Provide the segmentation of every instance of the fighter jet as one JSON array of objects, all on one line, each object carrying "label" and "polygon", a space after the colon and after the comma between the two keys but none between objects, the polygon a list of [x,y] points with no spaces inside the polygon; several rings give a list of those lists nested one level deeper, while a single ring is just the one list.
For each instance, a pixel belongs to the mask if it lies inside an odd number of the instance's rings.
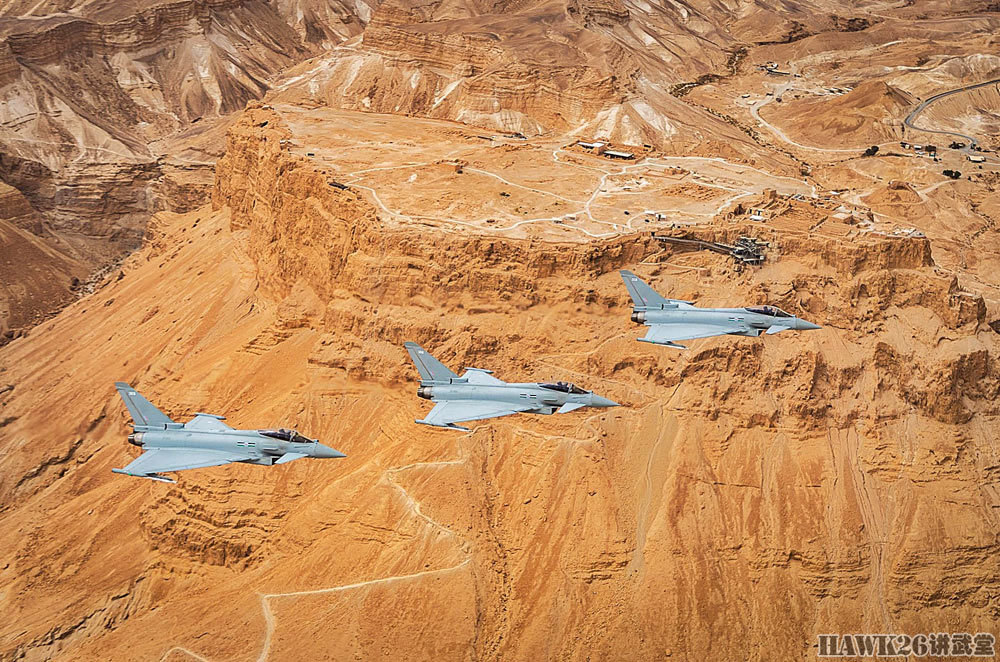
[{"label": "fighter jet", "polygon": [[119,382],[114,385],[122,398],[133,420],[133,433],[128,436],[129,443],[143,448],[145,452],[123,469],[111,469],[115,473],[172,483],[177,482],[159,473],[215,466],[235,462],[265,465],[278,465],[302,458],[344,458],[345,454],[289,429],[236,430],[222,422],[225,417],[198,412],[193,419],[184,424],[174,422],[126,383]]},{"label": "fighter jet", "polygon": [[787,330],[808,330],[822,328],[770,305],[736,308],[698,308],[688,301],[663,298],[632,272],[622,269],[621,275],[634,304],[631,321],[651,327],[640,341],[683,349],[687,348],[675,341],[723,335],[735,335],[757,337],[762,333],[774,334]]},{"label": "fighter jet", "polygon": [[509,415],[521,412],[539,414],[567,413],[583,407],[615,407],[619,404],[566,382],[544,383],[507,383],[492,376],[492,371],[476,368],[465,368],[465,373],[460,377],[445,366],[416,343],[408,342],[404,344],[422,378],[416,395],[437,403],[424,419],[416,419],[416,423],[458,430],[469,430],[454,423]]}]

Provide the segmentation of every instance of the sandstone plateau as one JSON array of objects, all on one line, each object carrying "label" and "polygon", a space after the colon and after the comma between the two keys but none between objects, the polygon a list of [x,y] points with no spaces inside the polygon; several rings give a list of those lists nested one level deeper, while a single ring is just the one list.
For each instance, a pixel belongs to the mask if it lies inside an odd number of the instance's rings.
[{"label": "sandstone plateau", "polygon": [[[818,633],[990,632],[1000,637],[1000,133],[1000,13],[995,3],[859,1],[665,3],[624,0],[476,1],[197,0],[12,0],[0,8],[0,518],[0,660],[815,660]],[[124,441],[132,422],[113,389],[127,380],[177,421],[201,411],[224,414],[235,428],[291,426],[348,454],[347,459],[269,467],[234,465],[181,472],[173,485],[110,474],[141,452]],[[489,367],[503,380],[570,380],[622,403],[621,408],[483,420],[465,434],[413,424],[428,411],[401,343],[417,340],[450,366]],[[694,340],[686,352],[643,344],[617,270],[632,269],[666,295],[709,306],[772,303],[823,326],[816,332]],[[761,267],[656,239],[655,234],[729,243],[745,235],[770,243]],[[636,158],[612,161],[576,141],[600,140]],[[974,137],[982,151],[948,148],[958,134]],[[912,119],[903,123],[922,100],[953,90]],[[901,145],[933,142],[936,156]]]}]

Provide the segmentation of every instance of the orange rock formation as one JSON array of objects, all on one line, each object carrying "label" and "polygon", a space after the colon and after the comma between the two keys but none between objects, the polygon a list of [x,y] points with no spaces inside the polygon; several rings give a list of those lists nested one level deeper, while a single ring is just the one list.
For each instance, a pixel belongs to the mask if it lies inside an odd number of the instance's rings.
[{"label": "orange rock formation", "polygon": [[[906,103],[987,72],[999,20],[995,8],[827,2],[688,5],[585,0],[549,3],[318,3],[310,0],[51,4],[14,0],[0,9],[0,202],[0,330],[34,327],[0,347],[0,660],[782,660],[814,660],[818,633],[999,632],[1000,282],[1000,177],[996,157],[956,181],[940,171],[965,165],[965,153],[941,148],[943,164],[910,152],[861,157],[829,139],[893,136]],[[266,467],[234,465],[181,473],[175,486],[111,475],[139,452],[124,441],[131,422],[111,386],[127,379],[177,421],[200,411],[223,413],[235,427],[290,425],[349,454],[345,460]],[[624,404],[614,410],[491,420],[459,435],[414,424],[425,412],[404,340],[420,341],[449,365],[490,367],[502,379],[569,379]],[[711,307],[770,302],[824,326],[817,332],[695,340],[686,352],[637,343],[620,269],[633,269],[665,294]],[[746,269],[717,253],[685,251],[654,239],[654,231],[728,242],[746,234],[770,242],[764,266]],[[796,86],[855,87],[850,94],[768,105],[759,123],[753,109],[787,80],[752,67],[770,60],[801,74]],[[575,139],[600,138],[650,147],[628,162],[566,149]],[[74,297],[72,281],[141,241],[141,248]],[[990,126],[986,91],[961,116],[961,126]]]}]

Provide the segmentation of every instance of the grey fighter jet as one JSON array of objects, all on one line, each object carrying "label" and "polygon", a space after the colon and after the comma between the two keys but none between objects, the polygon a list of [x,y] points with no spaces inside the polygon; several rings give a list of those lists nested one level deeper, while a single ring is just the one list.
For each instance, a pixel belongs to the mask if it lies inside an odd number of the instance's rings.
[{"label": "grey fighter jet", "polygon": [[584,407],[615,407],[619,404],[566,382],[546,383],[507,383],[492,376],[492,371],[476,368],[468,368],[460,378],[416,343],[406,341],[405,346],[421,377],[418,396],[437,403],[424,419],[417,419],[415,423],[466,431],[466,427],[456,426],[457,422],[480,420],[523,412],[538,414],[566,413]]},{"label": "grey fighter jet", "polygon": [[774,306],[755,306],[740,308],[697,308],[691,302],[664,298],[630,271],[622,270],[621,275],[634,304],[631,321],[649,326],[646,336],[637,340],[683,349],[687,348],[675,341],[723,335],[735,335],[757,337],[762,333],[774,334],[787,330],[810,330],[822,327],[785,312]]},{"label": "grey fighter jet", "polygon": [[134,431],[128,438],[129,443],[143,448],[145,452],[123,469],[111,469],[115,473],[172,483],[173,479],[160,475],[160,472],[170,472],[221,465],[233,462],[265,465],[282,464],[301,458],[343,458],[345,454],[287,429],[236,430],[222,422],[224,417],[210,414],[198,413],[187,423],[174,422],[126,383],[119,382],[115,385],[133,419]]}]

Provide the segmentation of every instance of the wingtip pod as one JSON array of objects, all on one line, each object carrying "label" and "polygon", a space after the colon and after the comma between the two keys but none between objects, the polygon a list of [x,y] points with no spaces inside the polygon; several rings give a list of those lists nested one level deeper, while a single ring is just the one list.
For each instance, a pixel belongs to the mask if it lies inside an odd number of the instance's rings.
[{"label": "wingtip pod", "polygon": [[157,474],[147,474],[133,473],[117,468],[112,468],[112,473],[134,477],[145,478],[159,482],[174,484],[176,480]]},{"label": "wingtip pod", "polygon": [[221,421],[227,420],[225,416],[207,413],[201,412],[197,412],[193,415],[197,416],[201,416],[214,419]]},{"label": "wingtip pod", "polygon": [[638,341],[656,345],[666,346],[684,350],[688,349],[688,347],[671,341],[656,341],[650,340],[646,338],[637,338]]},{"label": "wingtip pod", "polygon": [[452,423],[448,424],[443,424],[431,422],[423,419],[415,419],[414,422],[420,424],[427,425],[433,427],[449,429],[469,432],[469,428],[464,427],[456,425]]}]

